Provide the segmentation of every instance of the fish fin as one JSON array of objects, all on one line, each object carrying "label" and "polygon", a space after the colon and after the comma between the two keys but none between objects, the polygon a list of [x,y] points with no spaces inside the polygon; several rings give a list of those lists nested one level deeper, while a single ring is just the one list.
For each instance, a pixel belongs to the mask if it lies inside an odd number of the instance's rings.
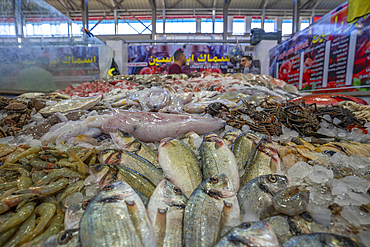
[{"label": "fish fin", "polygon": [[[134,227],[136,232],[140,239],[141,242],[142,240],[143,238],[141,226],[142,222],[142,217],[140,217],[140,211],[138,208],[137,202],[136,204],[135,201],[130,201],[126,200],[125,202],[127,207],[128,212],[132,223]],[[141,243],[141,246],[145,246],[143,245],[145,244]]]},{"label": "fish fin", "polygon": [[167,220],[167,216],[168,208],[163,209],[159,208],[158,209],[158,213],[156,214],[156,218],[154,228],[155,233],[157,241],[157,246],[163,246],[166,233],[167,224],[166,226]]}]

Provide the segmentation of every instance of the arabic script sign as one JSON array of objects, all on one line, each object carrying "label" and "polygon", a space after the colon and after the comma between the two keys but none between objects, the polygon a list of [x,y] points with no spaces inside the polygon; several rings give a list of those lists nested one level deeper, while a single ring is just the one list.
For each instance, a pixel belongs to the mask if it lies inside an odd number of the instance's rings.
[{"label": "arabic script sign", "polygon": [[[160,45],[156,46],[128,46],[128,60],[129,74],[166,74],[168,68],[174,61],[173,55],[176,50],[183,47],[179,45]],[[228,65],[232,65],[229,58],[226,55],[231,46],[225,45],[189,45],[184,50],[187,60],[187,64],[181,68],[186,73],[194,71],[202,71],[207,70],[211,72],[222,73],[226,73]]]},{"label": "arabic script sign", "polygon": [[365,91],[370,90],[370,14],[360,18],[356,21],[351,23],[347,23],[346,18],[349,4],[345,3],[340,6],[323,17],[304,30],[294,35],[289,39],[270,50],[270,75],[274,76],[296,86],[300,89],[304,90],[328,92],[349,91]]},{"label": "arabic script sign", "polygon": [[16,83],[18,74],[23,70],[34,67],[38,67],[49,72],[54,79],[57,87],[63,89],[68,85],[75,83],[79,83],[92,80],[99,79],[100,70],[99,69],[99,47],[35,47],[29,48],[31,47],[6,48],[0,48],[0,89],[17,91],[20,84],[20,82]]}]

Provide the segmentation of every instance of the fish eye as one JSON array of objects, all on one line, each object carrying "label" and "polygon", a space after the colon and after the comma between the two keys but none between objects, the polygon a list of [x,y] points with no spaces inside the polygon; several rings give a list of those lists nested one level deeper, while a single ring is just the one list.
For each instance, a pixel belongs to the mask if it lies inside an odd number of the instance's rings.
[{"label": "fish eye", "polygon": [[107,185],[102,189],[105,191],[111,190],[115,188],[115,186],[113,185]]},{"label": "fish eye", "polygon": [[174,193],[178,195],[182,195],[182,193],[180,189],[181,188],[175,187],[174,188]]},{"label": "fish eye", "polygon": [[95,169],[97,172],[101,170],[102,168],[102,166],[100,164],[96,166]]},{"label": "fish eye", "polygon": [[244,224],[243,222],[241,227],[244,229],[246,229],[250,227],[252,225],[248,222],[244,222]]},{"label": "fish eye", "polygon": [[277,177],[274,175],[270,175],[269,174],[268,179],[271,183],[276,183],[277,181]]},{"label": "fish eye", "polygon": [[305,220],[309,222],[313,222],[313,220],[312,216],[308,213],[305,213],[300,216]]},{"label": "fish eye", "polygon": [[218,182],[218,178],[216,177],[212,177],[211,176],[210,181],[212,184],[217,184]]},{"label": "fish eye", "polygon": [[58,244],[63,245],[68,243],[71,238],[72,240],[73,235],[70,232],[66,231],[64,233],[63,231],[60,235],[59,233],[58,240]]},{"label": "fish eye", "polygon": [[84,201],[81,205],[81,207],[84,211],[90,203],[92,201],[89,200]]}]

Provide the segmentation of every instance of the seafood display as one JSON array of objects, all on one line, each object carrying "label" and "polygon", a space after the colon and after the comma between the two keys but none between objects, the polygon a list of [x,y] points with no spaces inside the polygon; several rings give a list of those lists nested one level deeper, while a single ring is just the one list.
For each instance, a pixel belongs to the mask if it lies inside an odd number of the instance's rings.
[{"label": "seafood display", "polygon": [[367,106],[351,101],[344,101],[331,105],[321,105],[295,98],[302,95],[284,82],[267,76],[241,75],[217,75],[206,72],[189,78],[184,75],[119,76],[64,89],[52,94],[24,94],[14,99],[0,98],[1,121],[0,159],[0,246],[246,246],[370,246],[370,155],[369,120],[366,114]]}]

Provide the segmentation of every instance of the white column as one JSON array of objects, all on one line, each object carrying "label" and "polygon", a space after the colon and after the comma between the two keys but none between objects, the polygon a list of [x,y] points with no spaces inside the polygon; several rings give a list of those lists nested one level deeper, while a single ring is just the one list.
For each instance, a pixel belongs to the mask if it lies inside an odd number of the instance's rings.
[{"label": "white column", "polygon": [[269,73],[269,50],[275,46],[277,45],[277,41],[273,40],[261,40],[257,45],[255,51],[255,59],[260,61],[261,70],[261,74],[264,75],[268,75]]},{"label": "white column", "polygon": [[228,16],[228,21],[227,25],[228,23],[227,28],[227,33],[233,33],[233,16]]},{"label": "white column", "polygon": [[245,32],[246,34],[250,34],[251,32],[251,25],[252,17],[250,16],[246,16],[244,19],[246,29]]},{"label": "white column", "polygon": [[282,31],[282,29],[283,17],[277,17],[275,24],[275,30],[278,31]]},{"label": "white column", "polygon": [[196,20],[196,33],[201,33],[201,20],[202,19],[198,18]]}]

